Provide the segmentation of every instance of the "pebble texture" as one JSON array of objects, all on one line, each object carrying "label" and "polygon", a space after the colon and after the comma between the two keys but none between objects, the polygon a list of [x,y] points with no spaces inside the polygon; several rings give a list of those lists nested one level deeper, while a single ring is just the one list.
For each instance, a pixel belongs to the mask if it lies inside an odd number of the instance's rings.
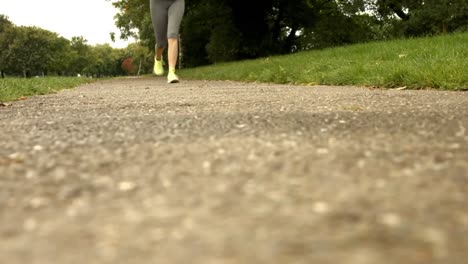
[{"label": "pebble texture", "polygon": [[463,264],[468,257],[468,92],[385,90],[350,87],[314,87],[226,82],[187,81],[168,86],[161,77],[102,81],[51,95],[34,97],[0,106],[0,258],[2,263],[132,264],[137,263],[200,264],[309,263],[332,264],[371,264],[418,263]]}]

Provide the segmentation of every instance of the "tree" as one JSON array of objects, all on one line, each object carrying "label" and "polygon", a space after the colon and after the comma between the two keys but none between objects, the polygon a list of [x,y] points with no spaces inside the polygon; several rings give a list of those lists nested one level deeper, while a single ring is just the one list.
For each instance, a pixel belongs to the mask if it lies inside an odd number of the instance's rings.
[{"label": "tree", "polygon": [[90,52],[90,62],[84,70],[88,75],[94,76],[99,78],[102,77],[111,76],[126,75],[121,66],[125,58],[123,50],[118,49],[114,49],[108,44],[103,44],[91,47]]},{"label": "tree", "polygon": [[119,11],[115,16],[116,26],[120,29],[122,39],[127,39],[131,37],[134,37],[141,40],[143,44],[152,49],[153,49],[155,42],[153,35],[153,30],[151,20],[149,0],[119,0],[111,2]]},{"label": "tree", "polygon": [[90,51],[91,47],[87,44],[87,40],[81,36],[72,37],[70,44],[70,63],[68,69],[67,67],[67,72],[72,75],[83,74],[85,70],[91,62]]},{"label": "tree", "polygon": [[87,40],[82,37],[74,37],[70,40],[58,36],[58,34],[36,27],[17,27],[12,24],[6,16],[0,15],[0,69],[3,78],[5,71],[12,75],[21,75],[26,77],[30,77],[34,75],[46,75],[50,74],[67,75],[72,75],[81,74],[100,77],[103,76],[111,76],[124,75],[125,73],[121,66],[125,58],[131,56],[133,61],[140,62],[138,66],[142,71],[149,69],[152,62],[150,58],[148,49],[139,45],[130,45],[127,50],[119,49],[114,49],[107,44],[103,45],[91,46],[87,44]]},{"label": "tree", "polygon": [[55,52],[57,48],[64,45],[58,44],[59,40],[58,34],[35,27],[15,27],[10,30],[8,30],[3,33],[9,44],[4,56],[3,61],[8,69],[15,73],[22,73],[24,77],[29,77],[33,74],[46,74],[50,66],[59,54]]},{"label": "tree", "polygon": [[315,14],[315,19],[309,26],[304,28],[304,33],[300,41],[302,41],[301,48],[305,49],[324,48],[332,46],[337,46],[373,40],[378,38],[379,35],[375,28],[378,21],[366,12],[366,1],[362,0],[351,1],[347,0],[329,1],[323,0],[321,1],[310,1],[309,5],[313,10]]},{"label": "tree", "polygon": [[0,15],[0,50],[2,51],[0,54],[0,74],[1,78],[5,78],[6,58],[6,54],[9,44],[13,39],[8,37],[8,36],[12,35],[8,33],[4,33],[7,31],[11,31],[14,26],[7,16],[3,15]]},{"label": "tree", "polygon": [[275,0],[273,3],[273,7],[268,15],[269,21],[269,26],[273,43],[276,43],[275,52],[283,54],[292,52],[301,48],[300,39],[304,36],[299,32],[304,32],[304,30],[313,26],[317,19],[317,10],[313,5],[309,5],[307,1],[299,0],[294,0],[290,1],[284,0]]},{"label": "tree", "polygon": [[468,26],[468,3],[464,0],[426,0],[416,9],[410,13],[410,17],[408,20],[408,31],[411,35],[434,34],[453,32],[459,28]]},{"label": "tree", "polygon": [[51,40],[50,46],[51,58],[48,64],[46,69],[46,73],[50,72],[51,73],[55,73],[59,75],[64,75],[70,67],[71,61],[70,56],[71,58],[71,48],[69,40],[62,37],[58,37]]},{"label": "tree", "polygon": [[[365,8],[364,0],[262,0],[253,1],[249,0],[187,0],[186,13],[182,26],[182,42],[183,62],[185,66],[195,66],[232,60],[253,58],[275,54],[284,54],[315,46],[305,42],[314,40],[307,32],[313,32],[315,36],[320,35],[321,46],[333,45],[343,43],[351,43],[359,41],[359,33],[365,33],[372,20],[360,17],[350,16],[352,6],[355,13]],[[152,50],[154,43],[148,0],[118,0],[113,3],[120,10],[116,17],[116,23],[120,28],[123,36],[136,36]],[[334,14],[333,19],[339,20],[341,25],[357,26],[358,30],[353,30],[352,38],[347,30],[334,31],[335,38],[329,37],[329,32],[324,28],[334,25],[332,20],[324,14]],[[355,17],[359,22],[354,23]]]},{"label": "tree", "polygon": [[148,48],[143,45],[140,43],[130,43],[125,50],[125,55],[123,56],[127,57],[132,58],[132,65],[134,69],[137,69],[132,73],[138,75],[139,75],[143,73],[150,73],[152,69],[153,63],[153,57],[151,53],[148,49]]},{"label": "tree", "polygon": [[13,24],[6,15],[4,15],[0,14],[0,33],[4,32],[7,28],[9,28],[13,27]]},{"label": "tree", "polygon": [[[466,0],[257,0],[187,0],[186,14],[182,26],[182,42],[183,64],[188,67],[231,60],[255,58],[275,54],[285,54],[300,50],[333,46],[401,36],[412,36],[450,32],[466,29],[468,17]],[[120,10],[116,17],[116,23],[120,28],[123,36],[136,36],[152,51],[155,44],[152,30],[148,0],[115,0],[114,5]]]},{"label": "tree", "polygon": [[223,1],[215,0],[200,1],[196,4],[193,3],[187,11],[182,26],[182,36],[183,64],[188,67],[208,64],[212,62],[218,62],[234,60],[239,52],[242,37],[234,24],[232,10]]},{"label": "tree", "polygon": [[[468,18],[468,2],[464,0],[382,0],[376,0],[374,8],[381,19],[390,21],[399,30],[401,35],[408,36],[415,36],[453,32],[457,30],[466,30]],[[395,16],[399,19],[395,20]]]},{"label": "tree", "polygon": [[[299,28],[307,19],[307,13],[299,11],[308,8],[304,1],[300,0],[287,1],[283,0],[262,0],[258,1],[236,0],[187,0],[186,13],[182,27],[182,41],[184,58],[183,62],[187,65],[192,66],[207,64],[211,62],[227,61],[235,59],[252,58],[263,56],[273,53],[289,52],[295,39],[295,34]],[[148,0],[118,0],[113,3],[115,7],[119,9],[119,13],[115,16],[116,24],[120,29],[123,37],[136,36],[152,50],[154,46],[154,40]],[[273,5],[280,7],[280,14],[288,14],[285,16],[274,16],[277,8]],[[277,18],[272,24],[271,18]],[[288,43],[284,45],[277,42]],[[283,33],[288,33],[285,38]],[[272,28],[275,33],[271,34]],[[296,16],[301,12],[301,16]]]},{"label": "tree", "polygon": [[121,66],[123,70],[124,70],[127,75],[133,75],[135,72],[135,68],[133,64],[133,58],[129,57],[123,60],[125,61],[122,62],[122,66]]}]

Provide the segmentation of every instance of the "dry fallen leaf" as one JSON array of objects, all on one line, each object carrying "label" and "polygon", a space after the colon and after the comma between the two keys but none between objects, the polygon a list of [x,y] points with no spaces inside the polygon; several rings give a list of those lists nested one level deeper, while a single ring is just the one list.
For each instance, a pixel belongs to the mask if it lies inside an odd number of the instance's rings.
[{"label": "dry fallen leaf", "polygon": [[402,86],[404,87],[395,88],[395,90],[406,90],[407,88],[407,86]]},{"label": "dry fallen leaf", "polygon": [[126,181],[122,181],[124,182],[120,182],[118,187],[120,191],[126,192],[129,191],[134,190],[136,188],[136,184],[132,182]]}]

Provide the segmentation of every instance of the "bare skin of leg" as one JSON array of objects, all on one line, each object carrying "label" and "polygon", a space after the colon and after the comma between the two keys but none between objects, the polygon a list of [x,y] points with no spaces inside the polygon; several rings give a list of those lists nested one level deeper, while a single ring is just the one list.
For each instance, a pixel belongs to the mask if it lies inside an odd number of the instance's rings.
[{"label": "bare skin of leg", "polygon": [[[168,56],[169,68],[173,68],[175,69],[177,63],[178,55],[178,40],[175,38],[169,38],[168,41]],[[157,48],[156,51],[156,59],[161,61],[164,50],[164,48]]]},{"label": "bare skin of leg", "polygon": [[168,41],[168,56],[169,68],[171,69],[175,69],[177,63],[178,55],[178,39],[176,38],[169,38]]},{"label": "bare skin of leg", "polygon": [[156,51],[156,58],[159,62],[162,58],[162,55],[164,51],[164,48],[157,48]]}]

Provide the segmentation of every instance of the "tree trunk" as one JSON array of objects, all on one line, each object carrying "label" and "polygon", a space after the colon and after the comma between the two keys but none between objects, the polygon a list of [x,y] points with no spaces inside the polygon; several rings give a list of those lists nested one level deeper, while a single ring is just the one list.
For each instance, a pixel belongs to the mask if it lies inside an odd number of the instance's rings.
[{"label": "tree trunk", "polygon": [[286,39],[284,43],[283,49],[282,52],[287,54],[292,52],[292,48],[295,38],[296,40],[296,35],[298,28],[296,25],[293,25],[290,33]]},{"label": "tree trunk", "polygon": [[409,20],[409,15],[406,14],[401,7],[402,6],[398,6],[393,3],[391,3],[387,5],[396,15],[402,19],[402,20],[407,21]]},{"label": "tree trunk", "polygon": [[140,56],[139,68],[138,69],[137,76],[140,76],[142,65],[142,59]]},{"label": "tree trunk", "polygon": [[5,78],[5,75],[3,70],[0,70],[0,74],[2,79]]},{"label": "tree trunk", "polygon": [[446,34],[448,31],[448,24],[446,22],[442,22],[442,33]]},{"label": "tree trunk", "polygon": [[[278,6],[278,16],[277,16],[272,29],[272,37],[273,43],[280,43],[281,27],[281,23],[284,18],[284,5],[282,1],[281,0]],[[281,44],[275,48],[275,52],[280,52]]]}]

